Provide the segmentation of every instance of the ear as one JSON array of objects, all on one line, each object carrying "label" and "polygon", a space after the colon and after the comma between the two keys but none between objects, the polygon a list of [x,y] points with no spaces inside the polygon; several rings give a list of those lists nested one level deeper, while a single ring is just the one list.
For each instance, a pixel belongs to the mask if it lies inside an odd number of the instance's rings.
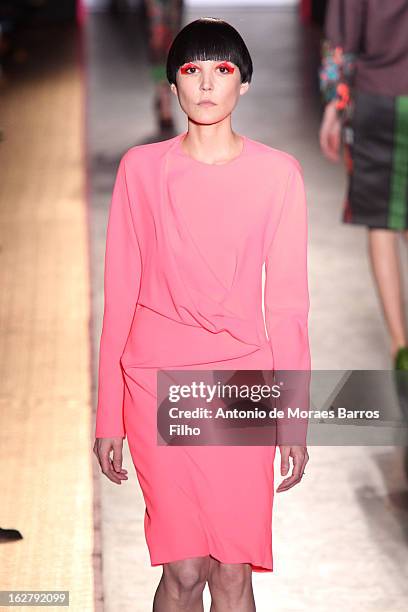
[{"label": "ear", "polygon": [[250,84],[247,82],[243,83],[241,83],[240,88],[240,95],[242,95],[246,93],[248,91],[249,87]]},{"label": "ear", "polygon": [[170,86],[170,88],[173,94],[177,96],[177,88],[175,84],[173,83],[171,83]]}]

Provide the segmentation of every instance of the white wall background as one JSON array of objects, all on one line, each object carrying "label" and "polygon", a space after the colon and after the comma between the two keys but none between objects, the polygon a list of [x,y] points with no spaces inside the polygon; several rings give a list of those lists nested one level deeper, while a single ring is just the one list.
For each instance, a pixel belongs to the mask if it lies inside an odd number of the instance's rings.
[{"label": "white wall background", "polygon": [[[217,6],[221,7],[230,6],[289,6],[296,6],[299,2],[299,0],[185,0],[185,6]],[[85,5],[92,10],[103,10],[109,5],[109,0],[84,0]],[[137,6],[144,0],[127,0],[130,5]]]},{"label": "white wall background", "polygon": [[299,0],[185,0],[185,4],[188,6],[212,6],[216,5],[221,7],[230,5],[233,6],[279,6],[296,6],[299,2]]}]

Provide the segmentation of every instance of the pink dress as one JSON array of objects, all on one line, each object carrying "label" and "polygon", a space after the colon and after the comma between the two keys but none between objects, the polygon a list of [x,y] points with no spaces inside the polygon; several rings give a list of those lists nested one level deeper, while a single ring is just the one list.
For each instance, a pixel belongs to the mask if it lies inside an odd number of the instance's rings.
[{"label": "pink dress", "polygon": [[[121,159],[113,192],[108,224],[105,263],[105,306],[100,348],[96,437],[126,436],[145,502],[144,528],[152,566],[187,558],[209,555],[224,563],[250,563],[254,571],[273,571],[272,544],[272,518],[275,446],[157,446],[157,369],[241,369],[245,370],[310,369],[308,330],[309,300],[307,274],[307,211],[302,169],[296,157],[244,136],[243,152],[231,161],[217,166],[195,160],[181,149],[182,133],[167,141],[131,147]],[[262,268],[265,261],[266,279],[264,291],[265,323],[262,311]]]}]

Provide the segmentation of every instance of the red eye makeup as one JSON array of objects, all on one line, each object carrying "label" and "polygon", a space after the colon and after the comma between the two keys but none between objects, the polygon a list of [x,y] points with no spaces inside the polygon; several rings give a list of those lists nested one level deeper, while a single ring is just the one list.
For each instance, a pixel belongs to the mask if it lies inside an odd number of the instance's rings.
[{"label": "red eye makeup", "polygon": [[187,71],[190,68],[198,68],[192,63],[187,63],[180,67],[180,70],[181,74],[188,74]]},{"label": "red eye makeup", "polygon": [[226,62],[222,62],[218,67],[218,68],[222,67],[227,69],[230,74],[234,73],[235,69],[232,65]]},{"label": "red eye makeup", "polygon": [[[183,74],[190,74],[187,72],[190,68],[194,68],[197,69],[198,67],[194,64],[190,62],[188,62],[180,67],[180,73]],[[226,69],[228,73],[233,74],[236,68],[227,62],[223,62],[216,67],[218,68],[222,68]]]}]

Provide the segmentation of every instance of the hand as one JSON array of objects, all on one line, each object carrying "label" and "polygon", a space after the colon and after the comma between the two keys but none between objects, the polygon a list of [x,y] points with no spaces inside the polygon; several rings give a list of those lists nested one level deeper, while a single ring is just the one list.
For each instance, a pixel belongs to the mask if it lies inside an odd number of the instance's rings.
[{"label": "hand", "polygon": [[319,133],[319,140],[321,149],[325,156],[330,160],[335,161],[339,161],[339,153],[341,138],[341,122],[337,114],[334,100],[326,105],[323,116]]},{"label": "hand", "polygon": [[[93,451],[97,457],[103,473],[113,482],[120,485],[122,480],[128,480],[127,471],[128,470],[122,469],[122,457],[123,437],[113,437],[111,438],[96,438]],[[110,451],[113,450],[113,461],[110,457]]]},{"label": "hand", "polygon": [[309,459],[307,448],[304,446],[280,446],[281,460],[281,475],[284,476],[289,472],[289,457],[291,456],[293,460],[293,466],[292,475],[281,482],[280,486],[275,490],[278,492],[284,491],[289,489],[301,481],[305,467]]}]

